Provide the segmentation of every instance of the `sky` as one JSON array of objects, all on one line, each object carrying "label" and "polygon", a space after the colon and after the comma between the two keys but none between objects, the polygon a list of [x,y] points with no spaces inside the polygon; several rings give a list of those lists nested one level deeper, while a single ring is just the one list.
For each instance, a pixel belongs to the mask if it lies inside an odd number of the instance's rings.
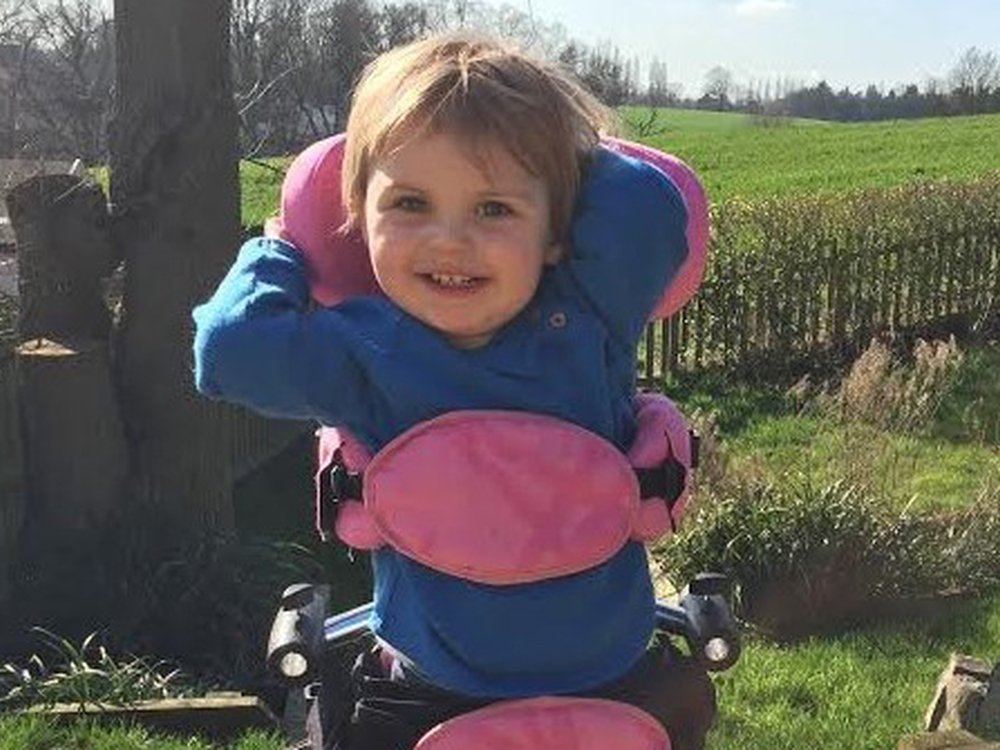
[{"label": "sky", "polygon": [[836,91],[846,86],[858,91],[873,83],[884,90],[914,82],[922,87],[929,77],[944,79],[966,49],[974,47],[1000,55],[1000,0],[505,0],[509,4],[545,23],[560,22],[570,37],[589,44],[612,43],[627,57],[637,56],[644,66],[654,57],[667,64],[668,79],[682,84],[685,96],[700,96],[708,70],[718,65],[728,69],[737,83],[783,79],[809,85],[825,79]]}]

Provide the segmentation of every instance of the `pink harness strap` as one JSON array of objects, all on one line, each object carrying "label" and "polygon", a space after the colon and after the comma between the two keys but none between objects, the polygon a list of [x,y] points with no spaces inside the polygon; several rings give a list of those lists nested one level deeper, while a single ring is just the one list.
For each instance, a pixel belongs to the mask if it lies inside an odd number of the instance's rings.
[{"label": "pink harness strap", "polygon": [[652,716],[631,705],[600,699],[543,697],[497,703],[447,721],[434,728],[419,741],[415,750],[566,750],[670,750],[671,744],[663,728]]},{"label": "pink harness strap", "polygon": [[388,444],[374,458],[344,430],[321,429],[317,493],[323,497],[325,468],[335,461],[353,473],[364,472],[363,501],[339,499],[335,521],[316,518],[322,533],[333,525],[339,538],[352,547],[369,550],[386,544],[437,570],[482,583],[509,584],[539,580],[586,570],[613,556],[629,538],[648,541],[674,529],[688,496],[687,481],[678,498],[640,497],[633,467],[651,468],[673,458],[689,473],[691,462],[690,439],[683,416],[666,397],[645,393],[635,400],[639,431],[626,459],[615,446],[581,427],[547,416],[506,411],[458,411],[417,425]]}]

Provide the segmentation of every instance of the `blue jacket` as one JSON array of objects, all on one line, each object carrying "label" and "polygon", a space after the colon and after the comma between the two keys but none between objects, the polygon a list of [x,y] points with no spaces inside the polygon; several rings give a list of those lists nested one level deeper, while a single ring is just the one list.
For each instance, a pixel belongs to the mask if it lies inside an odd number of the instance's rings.
[{"label": "blue jacket", "polygon": [[[312,308],[302,259],[293,247],[274,239],[249,240],[211,299],[195,309],[195,380],[200,393],[251,407],[262,413],[347,427],[374,452],[413,425],[455,409],[502,409],[544,413],[578,424],[626,450],[634,437],[635,348],[651,310],[687,254],[685,209],[678,191],[656,168],[601,148],[595,155],[576,202],[569,253],[556,265],[546,268],[533,300],[486,345],[476,349],[455,349],[443,337],[380,296],[357,297],[330,308]],[[624,673],[642,655],[653,628],[654,597],[643,546],[632,541],[607,562],[580,573],[534,583],[498,586],[474,583],[437,572],[387,547],[374,551],[374,633],[410,659],[425,678],[447,689],[475,696],[504,697],[575,692],[593,688]]]}]

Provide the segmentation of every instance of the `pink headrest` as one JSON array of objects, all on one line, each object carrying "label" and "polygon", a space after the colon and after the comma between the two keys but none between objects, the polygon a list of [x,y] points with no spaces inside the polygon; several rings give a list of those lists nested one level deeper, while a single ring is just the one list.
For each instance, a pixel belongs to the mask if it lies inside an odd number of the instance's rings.
[{"label": "pink headrest", "polygon": [[[312,295],[318,303],[330,306],[354,295],[380,293],[363,239],[358,231],[342,232],[345,214],[341,198],[341,168],[345,136],[339,134],[312,144],[294,159],[286,174],[281,193],[281,214],[282,234],[309,258]],[[704,271],[708,232],[707,200],[695,173],[677,158],[647,146],[610,137],[603,142],[606,147],[629,156],[644,160],[661,170],[677,186],[688,210],[687,236],[689,248],[688,256],[664,292],[651,318],[665,318],[680,309],[696,291]]]},{"label": "pink headrest", "polygon": [[680,193],[688,213],[687,224],[688,256],[666,288],[652,314],[650,319],[665,319],[685,305],[694,294],[701,282],[705,268],[709,230],[708,202],[698,177],[688,165],[676,157],[645,145],[614,138],[606,138],[603,142],[606,147],[618,152],[646,162],[660,169],[673,183]]},{"label": "pink headrest", "polygon": [[380,292],[370,262],[366,245],[358,231],[343,232],[342,227],[346,217],[342,201],[341,184],[341,169],[345,136],[339,134],[312,144],[294,159],[287,172],[282,186],[280,203],[282,235],[308,257],[310,270],[310,285],[313,298],[322,305],[331,306],[351,296]]}]

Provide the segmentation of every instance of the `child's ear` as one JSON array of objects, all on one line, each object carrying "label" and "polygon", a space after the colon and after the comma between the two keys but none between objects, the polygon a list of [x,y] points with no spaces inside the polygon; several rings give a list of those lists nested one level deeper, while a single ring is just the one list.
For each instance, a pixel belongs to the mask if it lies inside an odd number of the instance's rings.
[{"label": "child's ear", "polygon": [[543,259],[544,265],[556,265],[563,256],[563,247],[560,242],[553,240],[544,251]]}]

